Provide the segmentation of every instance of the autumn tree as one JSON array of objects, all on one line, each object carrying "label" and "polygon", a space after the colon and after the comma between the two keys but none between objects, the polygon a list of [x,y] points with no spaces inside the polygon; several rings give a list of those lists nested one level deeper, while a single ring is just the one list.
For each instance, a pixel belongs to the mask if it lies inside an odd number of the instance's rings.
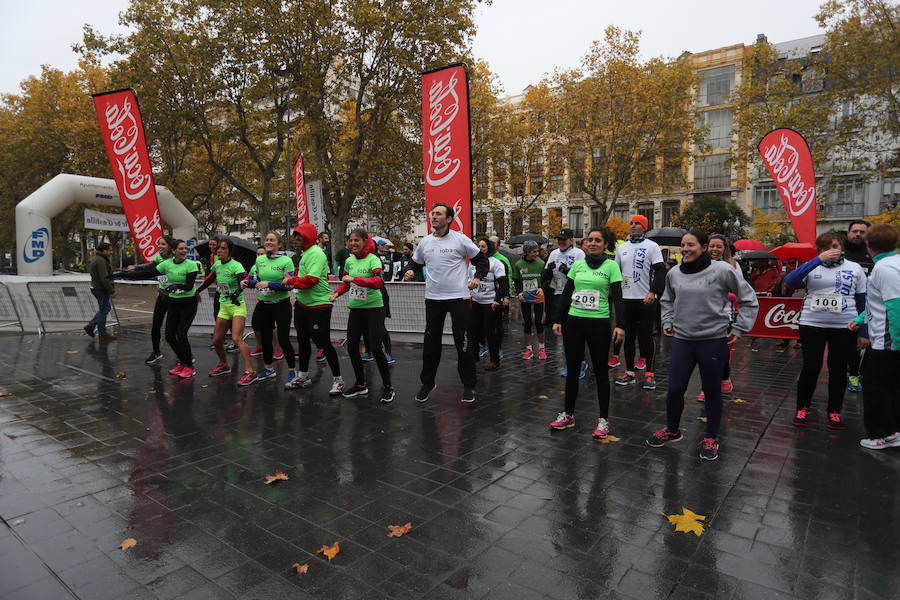
[{"label": "autumn tree", "polygon": [[[673,225],[685,229],[697,228],[709,233],[734,234],[735,239],[743,236],[743,228],[748,224],[749,220],[747,216],[739,206],[733,201],[722,201],[719,197],[712,195],[697,195],[691,203],[685,205],[673,219]],[[741,223],[740,227],[736,229],[734,223]],[[726,221],[729,225],[725,225]]]},{"label": "autumn tree", "polygon": [[796,236],[790,224],[784,220],[781,215],[771,213],[767,213],[756,207],[752,207],[753,217],[750,228],[750,234],[752,238],[761,242],[766,246],[770,248],[776,247],[789,242],[796,242]]}]

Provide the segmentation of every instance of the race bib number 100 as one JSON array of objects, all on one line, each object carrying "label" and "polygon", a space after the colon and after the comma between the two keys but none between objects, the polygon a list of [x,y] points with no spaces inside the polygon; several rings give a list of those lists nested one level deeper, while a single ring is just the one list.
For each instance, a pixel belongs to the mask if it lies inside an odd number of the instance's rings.
[{"label": "race bib number 100", "polygon": [[821,293],[819,294],[814,294],[811,299],[811,310],[818,312],[827,312],[838,313],[842,311],[842,302],[840,294],[832,293]]},{"label": "race bib number 100", "polygon": [[579,309],[588,310],[599,310],[599,291],[595,290],[582,290],[584,291],[574,292],[572,296],[572,306]]}]

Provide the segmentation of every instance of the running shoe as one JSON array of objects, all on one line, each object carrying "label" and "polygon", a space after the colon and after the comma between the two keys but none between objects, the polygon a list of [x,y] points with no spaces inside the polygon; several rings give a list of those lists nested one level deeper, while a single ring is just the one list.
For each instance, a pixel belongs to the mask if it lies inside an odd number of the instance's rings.
[{"label": "running shoe", "polygon": [[237,347],[235,343],[234,342],[230,340],[225,343],[225,348],[226,352],[231,353],[235,352],[237,351]]},{"label": "running shoe", "polygon": [[626,371],[624,374],[615,380],[616,384],[621,386],[632,385],[636,383],[636,377],[634,372],[630,371]]},{"label": "running shoe", "polygon": [[154,364],[161,360],[163,357],[162,353],[151,352],[145,360],[145,364]]},{"label": "running shoe", "polygon": [[593,432],[593,438],[596,440],[601,440],[607,437],[610,428],[608,420],[604,418],[599,418],[596,429]]},{"label": "running shoe", "polygon": [[418,392],[416,393],[415,400],[419,402],[424,402],[428,400],[430,393],[437,387],[433,384],[422,384]]},{"label": "running shoe", "polygon": [[262,356],[263,352],[261,346],[257,346],[251,351],[250,356],[255,357]]},{"label": "running shoe", "polygon": [[245,386],[253,384],[257,381],[257,373],[254,371],[245,371],[239,379],[237,384],[240,386]]},{"label": "running shoe", "polygon": [[889,446],[896,447],[900,446],[900,432],[895,432],[895,433],[885,437],[885,441]]},{"label": "running shoe", "polygon": [[391,365],[396,363],[396,360],[391,353],[385,353],[385,357],[387,362],[387,364]]},{"label": "running shoe", "polygon": [[473,403],[475,400],[475,393],[473,388],[465,387],[462,395],[461,402],[466,403]]},{"label": "running shoe", "polygon": [[83,328],[86,334],[91,337],[95,337],[95,329],[93,325],[89,324],[88,324],[83,327]]},{"label": "running shoe", "polygon": [[860,440],[860,445],[864,448],[875,450],[880,450],[889,448],[895,445],[888,443],[888,438],[867,438]]},{"label": "running shoe", "polygon": [[706,437],[701,440],[699,455],[701,459],[710,461],[718,459],[718,452],[719,446],[715,438]]},{"label": "running shoe", "polygon": [[860,376],[848,376],[848,391],[853,392],[861,392]]},{"label": "running shoe", "polygon": [[701,391],[696,397],[697,401],[700,402],[705,402],[705,393]]},{"label": "running shoe", "polygon": [[534,357],[534,353],[532,348],[531,347],[527,347],[524,351],[521,357],[524,360],[530,360]]},{"label": "running shoe", "polygon": [[184,367],[176,374],[179,378],[186,379],[196,376],[196,370],[191,367]]},{"label": "running shoe", "polygon": [[609,359],[608,364],[607,362],[609,368],[616,368],[620,366],[621,362],[618,356],[614,355]]},{"label": "running shoe", "polygon": [[346,398],[368,395],[368,389],[366,384],[357,382],[349,389],[342,392],[342,396]]},{"label": "running shoe", "polygon": [[642,385],[643,389],[650,390],[655,390],[657,386],[657,383],[652,372],[646,372],[644,381]]},{"label": "running shoe", "polygon": [[646,444],[651,447],[660,447],[668,443],[682,440],[683,436],[680,431],[674,432],[669,431],[668,429],[664,427],[653,434],[646,440]]},{"label": "running shoe", "polygon": [[[344,389],[344,383],[341,377],[335,377],[333,380],[332,386],[329,391],[329,395],[334,396],[342,394]],[[310,387],[313,385],[311,381],[308,377],[302,382],[301,387]]]},{"label": "running shoe", "polygon": [[262,381],[264,380],[276,378],[277,376],[275,369],[268,368],[264,368],[257,372],[257,380]]},{"label": "running shoe", "polygon": [[177,375],[177,374],[183,367],[180,362],[176,362],[175,366],[172,368],[168,370],[168,373],[172,375]]},{"label": "running shoe", "polygon": [[218,364],[209,372],[209,376],[213,377],[230,374],[232,370],[230,366],[226,364]]},{"label": "running shoe", "polygon": [[580,370],[579,379],[583,379],[586,377],[588,366],[586,361],[582,361]]},{"label": "running shoe", "polygon": [[547,360],[548,356],[547,355],[546,349],[544,347],[540,347],[539,350],[538,355],[538,359],[541,360]]},{"label": "running shoe", "polygon": [[575,426],[574,416],[570,415],[565,412],[562,412],[557,415],[556,419],[550,423],[550,428],[556,430],[560,430],[572,428]]},{"label": "running shoe", "polygon": [[499,351],[499,358],[501,358],[501,360],[504,356],[504,352],[503,348],[500,348]]},{"label": "running shoe", "polygon": [[479,358],[486,356],[488,352],[488,347],[485,345],[480,345],[479,348]]},{"label": "running shoe", "polygon": [[808,421],[809,409],[804,407],[797,410],[796,414],[793,420],[793,425],[800,427],[805,427],[808,425]]},{"label": "running shoe", "polygon": [[733,384],[730,378],[722,381],[721,386],[721,391],[725,393],[728,393],[733,391]]},{"label": "running shoe", "polygon": [[370,361],[374,360],[374,355],[370,352],[360,353],[360,358],[364,361]]},{"label": "running shoe", "polygon": [[281,348],[279,348],[274,351],[273,358],[273,360],[281,360],[285,357]]},{"label": "running shoe", "polygon": [[646,368],[646,363],[645,359],[642,357],[640,358],[639,358],[635,364],[635,369],[638,370],[645,370]]},{"label": "running shoe", "polygon": [[326,358],[325,359],[325,355],[324,350],[320,349],[318,349],[316,353],[316,361],[319,362],[324,362]]},{"label": "running shoe", "polygon": [[494,362],[492,361],[488,363],[488,364],[485,368],[486,371],[495,371],[499,369],[500,365],[498,362]]},{"label": "running shoe", "polygon": [[380,403],[389,403],[393,402],[395,395],[394,388],[391,386],[385,386],[382,391],[380,399]]},{"label": "running shoe", "polygon": [[298,376],[295,384],[295,388],[307,389],[312,387],[313,385],[311,378],[308,376],[300,376],[298,372]]},{"label": "running shoe", "polygon": [[298,389],[300,381],[299,373],[295,370],[289,370],[287,380],[284,385],[285,389]]},{"label": "running shoe", "polygon": [[846,428],[842,421],[841,416],[839,412],[828,412],[828,419],[827,428],[835,430],[841,430]]}]

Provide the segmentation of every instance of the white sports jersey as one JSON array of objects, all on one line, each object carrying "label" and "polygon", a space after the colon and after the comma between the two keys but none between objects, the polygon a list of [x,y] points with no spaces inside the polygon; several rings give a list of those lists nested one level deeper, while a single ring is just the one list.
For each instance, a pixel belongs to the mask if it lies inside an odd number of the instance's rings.
[{"label": "white sports jersey", "polygon": [[426,266],[426,299],[435,300],[468,299],[470,295],[467,285],[468,265],[466,259],[474,257],[481,251],[469,238],[454,230],[449,230],[444,236],[437,237],[433,234],[427,235],[419,242],[411,258],[415,262]]},{"label": "white sports jersey", "polygon": [[846,328],[848,323],[858,315],[854,295],[867,292],[867,277],[859,264],[845,259],[842,264],[831,267],[819,265],[809,272],[804,280],[804,286],[807,291],[799,323],[803,325],[827,328]]},{"label": "white sports jersey", "polygon": [[[491,304],[496,298],[496,283],[501,277],[507,277],[504,264],[494,257],[489,257],[489,268],[487,273],[480,283],[479,287],[471,291],[473,301],[479,304]],[[469,265],[469,279],[475,276],[475,266]]]},{"label": "white sports jersey", "polygon": [[868,283],[866,314],[866,323],[868,327],[868,333],[872,348],[878,350],[895,350],[900,348],[900,340],[891,339],[886,309],[886,302],[900,298],[900,255],[895,254],[877,260],[869,276]]},{"label": "white sports jersey", "polygon": [[579,248],[573,246],[564,251],[556,247],[550,254],[547,260],[547,264],[554,264],[552,272],[552,279],[550,285],[556,295],[561,295],[565,287],[567,278],[566,273],[561,273],[559,270],[560,265],[565,265],[566,271],[578,260],[585,259],[585,253]]},{"label": "white sports jersey", "polygon": [[647,238],[637,244],[627,240],[616,249],[615,260],[621,269],[623,278],[622,287],[624,299],[643,299],[650,291],[652,266],[664,262],[659,245]]}]

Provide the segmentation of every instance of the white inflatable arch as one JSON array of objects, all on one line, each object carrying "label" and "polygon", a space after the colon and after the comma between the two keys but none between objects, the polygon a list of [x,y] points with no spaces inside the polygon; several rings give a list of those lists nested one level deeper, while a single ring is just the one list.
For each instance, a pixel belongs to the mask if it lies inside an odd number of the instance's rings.
[{"label": "white inflatable arch", "polygon": [[[51,226],[51,219],[73,203],[92,204],[121,207],[121,202],[114,180],[66,174],[60,174],[29,195],[15,207],[18,275],[51,275],[53,262]],[[197,243],[197,220],[166,187],[156,186],[160,216],[163,222],[172,227],[174,237],[184,239],[192,249]]]}]

